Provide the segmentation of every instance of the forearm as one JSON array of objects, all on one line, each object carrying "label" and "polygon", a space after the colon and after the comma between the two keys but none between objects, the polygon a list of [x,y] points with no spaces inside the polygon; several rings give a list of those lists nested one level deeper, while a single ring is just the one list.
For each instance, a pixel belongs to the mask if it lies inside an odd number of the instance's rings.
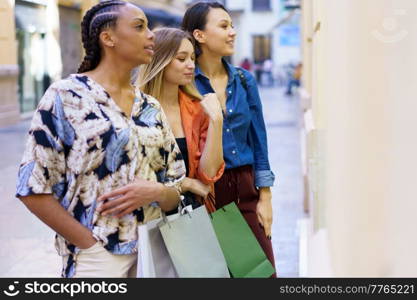
[{"label": "forearm", "polygon": [[221,118],[216,120],[211,120],[207,132],[207,136],[205,145],[200,160],[199,166],[200,170],[204,172],[208,177],[214,177],[217,173],[221,166],[223,162],[222,132],[223,128],[223,122]]},{"label": "forearm", "polygon": [[20,199],[32,213],[38,217],[42,221],[72,244],[82,249],[88,248],[96,242],[90,230],[88,229],[80,223],[64,209],[52,195],[43,194],[45,195],[34,195],[22,197]]}]

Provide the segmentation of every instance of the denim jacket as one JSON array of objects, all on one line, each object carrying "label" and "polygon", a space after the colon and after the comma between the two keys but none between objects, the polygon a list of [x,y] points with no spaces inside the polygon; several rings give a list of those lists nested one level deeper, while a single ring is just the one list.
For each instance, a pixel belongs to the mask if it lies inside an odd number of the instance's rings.
[{"label": "denim jacket", "polygon": [[[228,81],[226,89],[227,94],[226,105],[226,112],[223,123],[223,146],[224,158],[226,165],[226,169],[234,168],[246,165],[253,165],[255,173],[255,185],[258,187],[266,187],[273,186],[275,178],[274,173],[271,171],[268,158],[267,137],[265,125],[263,117],[262,106],[256,82],[251,73],[243,69],[242,70],[246,80],[246,89],[241,79],[236,68],[224,60],[223,61],[224,65],[228,73]],[[209,80],[202,72],[197,64],[195,72],[195,79],[198,90],[202,95],[214,92]]]}]

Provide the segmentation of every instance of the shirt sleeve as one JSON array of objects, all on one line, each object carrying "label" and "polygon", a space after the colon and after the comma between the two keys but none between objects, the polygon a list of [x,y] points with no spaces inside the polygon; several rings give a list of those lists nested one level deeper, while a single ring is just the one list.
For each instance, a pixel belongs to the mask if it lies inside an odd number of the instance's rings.
[{"label": "shirt sleeve", "polygon": [[[219,180],[223,174],[224,173],[225,165],[224,161],[223,161],[215,176],[213,177],[208,176],[199,166],[199,164],[198,163],[197,170],[197,178],[203,182],[205,184],[212,184]],[[199,149],[197,155],[201,158],[202,153],[204,149],[206,142],[208,129],[209,125],[209,121],[208,117],[203,117],[202,120],[200,127],[200,132]]]},{"label": "shirt sleeve", "polygon": [[249,142],[254,152],[255,183],[256,187],[268,187],[273,186],[275,180],[275,176],[270,167],[268,156],[267,137],[266,129],[263,114],[261,101],[257,85],[253,76],[248,72],[244,70],[244,74],[247,79],[248,90],[247,88],[248,98],[251,114],[251,123],[249,131]]},{"label": "shirt sleeve", "polygon": [[65,118],[62,99],[58,90],[52,87],[50,87],[41,99],[37,109],[34,114],[31,124],[21,164],[19,168],[18,175],[16,193],[16,197],[25,196],[36,194],[52,194],[58,198],[62,197],[65,190],[65,175],[66,171],[65,150],[74,138],[74,133],[72,127]]}]

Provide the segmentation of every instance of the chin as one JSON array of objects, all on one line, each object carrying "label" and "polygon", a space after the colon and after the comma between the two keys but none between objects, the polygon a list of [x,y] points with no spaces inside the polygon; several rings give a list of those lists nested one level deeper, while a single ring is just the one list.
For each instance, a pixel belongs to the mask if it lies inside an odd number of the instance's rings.
[{"label": "chin", "polygon": [[138,65],[145,64],[149,64],[152,60],[152,56],[141,56],[143,57],[139,57],[138,60]]},{"label": "chin", "polygon": [[176,85],[181,86],[185,86],[190,84],[192,82],[190,81],[180,81],[182,82],[177,82]]},{"label": "chin", "polygon": [[230,56],[234,54],[235,53],[234,48],[230,48],[232,49],[225,49],[224,54],[223,52],[222,56]]}]

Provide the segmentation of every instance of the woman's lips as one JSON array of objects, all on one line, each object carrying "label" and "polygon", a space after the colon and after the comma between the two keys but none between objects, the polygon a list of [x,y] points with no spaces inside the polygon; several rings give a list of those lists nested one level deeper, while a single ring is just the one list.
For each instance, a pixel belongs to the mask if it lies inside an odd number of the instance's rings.
[{"label": "woman's lips", "polygon": [[145,49],[150,55],[153,55],[154,53],[154,46],[152,45],[148,45],[150,46],[146,46]]}]

